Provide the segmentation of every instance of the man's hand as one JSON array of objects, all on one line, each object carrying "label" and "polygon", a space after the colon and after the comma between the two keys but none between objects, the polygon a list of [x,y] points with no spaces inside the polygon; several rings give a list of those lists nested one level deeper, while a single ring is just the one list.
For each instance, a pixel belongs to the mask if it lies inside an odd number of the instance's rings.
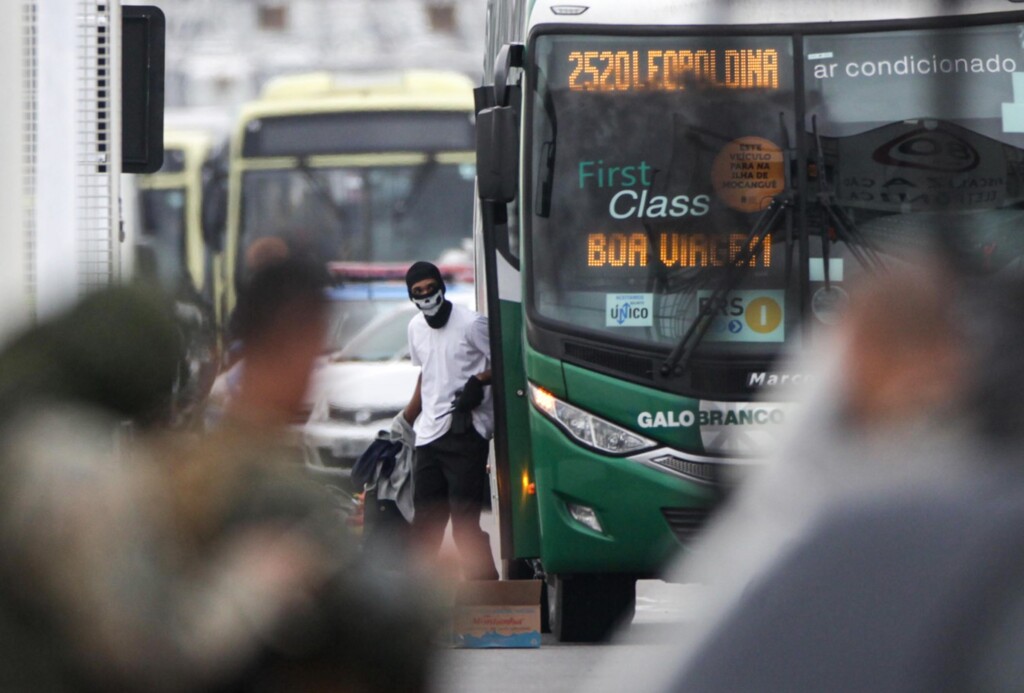
[{"label": "man's hand", "polygon": [[484,395],[484,384],[475,376],[470,376],[466,383],[461,390],[457,392],[453,407],[456,412],[468,412],[473,410],[483,401]]}]

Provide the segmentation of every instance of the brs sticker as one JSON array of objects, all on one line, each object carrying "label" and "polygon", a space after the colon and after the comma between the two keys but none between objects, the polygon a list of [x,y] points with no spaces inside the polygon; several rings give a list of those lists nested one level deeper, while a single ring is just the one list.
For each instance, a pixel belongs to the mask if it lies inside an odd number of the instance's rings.
[{"label": "brs sticker", "polygon": [[711,299],[712,291],[698,291],[699,310],[712,310],[712,322],[705,339],[709,341],[728,342],[783,342],[785,338],[784,311],[784,290],[745,290],[730,292],[718,307],[710,308],[706,305]]},{"label": "brs sticker", "polygon": [[644,294],[607,294],[606,299],[606,326],[615,327],[645,327],[653,325],[653,294],[648,293]]}]

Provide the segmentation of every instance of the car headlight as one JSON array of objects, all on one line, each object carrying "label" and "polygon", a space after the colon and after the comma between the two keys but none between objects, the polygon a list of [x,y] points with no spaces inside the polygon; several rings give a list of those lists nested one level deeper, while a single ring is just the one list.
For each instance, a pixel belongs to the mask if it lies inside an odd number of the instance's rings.
[{"label": "car headlight", "polygon": [[529,382],[528,387],[531,401],[535,407],[558,425],[572,437],[584,445],[612,454],[621,455],[655,447],[657,443],[560,400],[546,390]]},{"label": "car headlight", "polygon": [[333,405],[329,405],[328,412],[328,418],[333,421],[358,425],[362,426],[370,423],[374,421],[379,421],[394,418],[401,409],[392,407],[371,409],[367,408],[349,408]]}]

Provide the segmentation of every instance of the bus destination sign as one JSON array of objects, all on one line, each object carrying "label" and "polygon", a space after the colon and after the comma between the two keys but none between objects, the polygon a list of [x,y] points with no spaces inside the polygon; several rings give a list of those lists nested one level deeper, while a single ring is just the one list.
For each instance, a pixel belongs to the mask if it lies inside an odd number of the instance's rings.
[{"label": "bus destination sign", "polygon": [[728,89],[750,89],[779,90],[779,51],[771,48],[682,49],[678,50],[646,48],[635,50],[574,50],[568,53],[567,59],[570,65],[568,88],[574,91],[679,91],[694,87]]}]

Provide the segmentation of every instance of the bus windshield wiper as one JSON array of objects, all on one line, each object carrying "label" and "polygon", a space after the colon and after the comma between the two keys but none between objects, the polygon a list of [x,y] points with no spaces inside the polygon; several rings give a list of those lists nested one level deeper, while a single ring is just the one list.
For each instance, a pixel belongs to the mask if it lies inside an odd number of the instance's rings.
[{"label": "bus windshield wiper", "polygon": [[[756,253],[760,249],[784,212],[793,206],[793,192],[784,192],[775,196],[757,219],[747,236],[738,254],[730,261],[725,275],[715,288],[707,301],[699,307],[695,319],[660,368],[660,372],[663,377],[682,374],[713,322],[715,313],[722,308],[729,293],[734,290],[746,273]],[[779,120],[781,136],[785,143],[784,160],[785,191],[793,190],[790,178],[790,163],[793,151],[785,121],[784,114],[779,112]],[[786,276],[788,280],[792,266],[793,232],[791,219],[787,215],[786,236]],[[690,127],[689,131],[728,141],[726,137],[712,131]]]},{"label": "bus windshield wiper", "polygon": [[297,168],[303,175],[310,187],[327,207],[344,230],[348,221],[346,212],[344,208],[336,202],[329,190],[322,180],[313,170],[305,157],[300,157],[298,163]]},{"label": "bus windshield wiper", "polygon": [[[825,164],[824,151],[817,125],[817,115],[812,118],[812,130],[814,145],[815,166],[817,170],[818,192],[817,196],[818,202],[833,225],[833,231],[838,239],[843,241],[855,259],[870,272],[880,272],[886,269],[877,249],[864,235],[842,207],[837,204],[835,193],[828,181]],[[827,232],[823,234],[822,247],[822,256],[825,287],[830,288],[830,239]]]},{"label": "bus windshield wiper", "polygon": [[684,371],[698,346],[709,329],[716,313],[724,304],[727,295],[737,286],[749,267],[757,252],[766,241],[768,235],[775,226],[779,218],[793,203],[789,194],[777,195],[762,213],[748,234],[741,249],[729,264],[724,278],[713,291],[710,297],[699,309],[695,319],[659,370],[662,376],[679,375]]},{"label": "bus windshield wiper", "polygon": [[392,219],[397,222],[402,221],[419,201],[433,172],[437,169],[438,163],[434,154],[430,152],[425,160],[417,166],[413,174],[409,192],[395,201],[392,207]]}]

